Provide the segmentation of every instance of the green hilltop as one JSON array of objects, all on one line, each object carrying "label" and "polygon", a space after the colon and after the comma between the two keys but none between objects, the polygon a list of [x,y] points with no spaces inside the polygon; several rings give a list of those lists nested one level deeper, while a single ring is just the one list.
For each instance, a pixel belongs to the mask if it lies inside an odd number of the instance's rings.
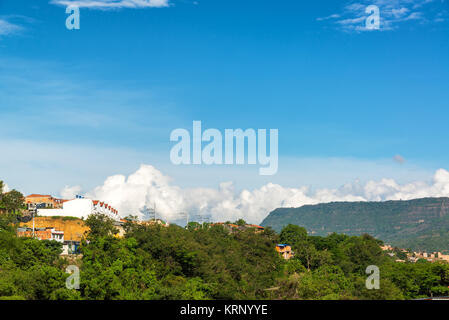
[{"label": "green hilltop", "polygon": [[295,224],[306,228],[309,234],[323,236],[334,232],[352,235],[369,234],[391,245],[411,249],[417,251],[440,251],[444,253],[449,252],[449,198],[426,198],[403,201],[365,202],[336,202],[313,205],[307,205],[297,208],[278,208],[271,212],[262,222],[261,226],[269,226],[279,232],[285,226],[289,224]]}]

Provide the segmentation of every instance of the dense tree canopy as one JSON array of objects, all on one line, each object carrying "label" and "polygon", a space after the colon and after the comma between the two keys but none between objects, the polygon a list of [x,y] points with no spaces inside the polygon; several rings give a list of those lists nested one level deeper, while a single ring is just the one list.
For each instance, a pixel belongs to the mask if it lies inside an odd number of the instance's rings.
[{"label": "dense tree canopy", "polygon": [[[173,224],[168,227],[156,224],[142,225],[131,219],[125,224],[126,236],[119,239],[113,221],[102,215],[91,216],[85,221],[90,229],[81,244],[81,255],[68,261],[60,256],[61,244],[53,241],[41,241],[29,238],[19,238],[15,236],[14,215],[0,215],[0,299],[336,299],[413,299],[423,297],[449,295],[449,264],[422,262],[414,263],[398,263],[379,249],[380,242],[369,235],[351,236],[332,234],[325,237],[309,236],[302,227],[291,225],[285,227],[279,235],[268,228],[263,232],[258,233],[249,228],[233,232],[221,225],[208,226],[183,228]],[[368,290],[365,285],[367,275],[365,271],[368,265],[377,265],[380,270],[380,290]],[[80,290],[66,288],[67,273],[65,269],[70,263],[80,267]],[[291,245],[295,255],[291,260],[285,260],[273,249],[280,241]]]},{"label": "dense tree canopy", "polygon": [[4,185],[3,181],[0,180],[0,209],[3,209],[4,211],[11,212],[17,212],[18,214],[18,211],[25,208],[25,199],[23,195],[23,194],[16,190],[12,190],[8,192],[4,193]]}]

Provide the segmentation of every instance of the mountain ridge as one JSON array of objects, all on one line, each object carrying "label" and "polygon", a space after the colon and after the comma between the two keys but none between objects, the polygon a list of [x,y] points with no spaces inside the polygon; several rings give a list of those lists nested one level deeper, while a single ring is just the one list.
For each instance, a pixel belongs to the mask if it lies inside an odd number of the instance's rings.
[{"label": "mountain ridge", "polygon": [[279,232],[284,226],[290,223],[305,227],[310,234],[324,236],[333,232],[351,235],[358,235],[367,233],[390,244],[419,251],[434,251],[449,252],[449,197],[441,197],[437,198],[423,198],[408,200],[369,201],[347,202],[334,202],[311,205],[306,205],[296,208],[278,208],[274,210],[262,221],[261,225],[265,227],[269,226]]}]

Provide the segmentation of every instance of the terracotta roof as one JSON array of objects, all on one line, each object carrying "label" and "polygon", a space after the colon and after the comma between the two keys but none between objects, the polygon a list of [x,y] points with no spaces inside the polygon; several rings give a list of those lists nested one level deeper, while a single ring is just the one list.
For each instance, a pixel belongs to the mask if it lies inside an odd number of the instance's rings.
[{"label": "terracotta roof", "polygon": [[36,194],[33,194],[29,195],[25,198],[40,197],[50,197],[50,198],[53,196],[49,195],[44,195]]},{"label": "terracotta roof", "polygon": [[264,229],[264,227],[257,225],[251,224],[247,226],[260,229]]}]

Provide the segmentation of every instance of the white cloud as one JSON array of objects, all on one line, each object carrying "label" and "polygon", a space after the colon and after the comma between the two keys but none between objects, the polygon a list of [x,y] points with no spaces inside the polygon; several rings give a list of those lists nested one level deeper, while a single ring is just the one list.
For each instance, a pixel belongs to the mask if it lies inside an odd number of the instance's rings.
[{"label": "white cloud", "polygon": [[14,34],[22,30],[23,29],[21,26],[14,24],[10,22],[5,19],[0,18],[0,37]]},{"label": "white cloud", "polygon": [[75,186],[69,187],[71,186],[65,186],[60,192],[61,197],[64,199],[71,199],[75,198],[75,196],[80,194],[81,190],[81,187],[79,186]]},{"label": "white cloud", "polygon": [[305,186],[290,188],[284,187],[278,184],[268,183],[257,189],[236,192],[232,183],[228,182],[221,183],[218,188],[182,188],[173,184],[170,178],[151,165],[142,165],[137,171],[127,177],[123,175],[115,175],[107,178],[103,185],[97,187],[85,196],[108,202],[118,209],[121,216],[136,215],[145,207],[152,207],[156,204],[158,217],[171,221],[182,218],[181,212],[188,212],[191,217],[198,214],[211,216],[211,221],[220,221],[235,220],[241,217],[252,223],[260,223],[267,215],[271,211],[279,207],[297,207],[308,204],[313,204],[337,201],[375,201],[407,199],[430,197],[449,196],[449,172],[443,169],[437,170],[431,182],[420,181],[404,184],[398,184],[395,180],[386,178],[376,181],[369,181],[363,185],[356,181],[334,189],[325,188],[314,191]]},{"label": "white cloud", "polygon": [[168,0],[52,0],[50,3],[58,5],[67,6],[73,5],[81,8],[100,9],[108,9],[131,8],[156,8],[167,7],[170,5]]},{"label": "white cloud", "polygon": [[[380,11],[380,26],[379,31],[393,30],[397,28],[401,23],[412,20],[422,22],[437,21],[439,13],[436,14],[436,17],[429,17],[436,11],[440,11],[438,7],[442,2],[438,3],[431,0],[360,0],[357,2],[353,2],[345,5],[341,13],[336,13],[323,18],[317,18],[318,21],[330,20],[336,25],[338,29],[345,31],[372,31],[377,29],[367,29],[365,25],[365,21],[371,15],[365,12],[366,8],[370,5],[378,6]],[[427,10],[432,6],[431,10]]]},{"label": "white cloud", "polygon": [[3,193],[5,193],[11,191],[11,190],[8,185],[4,182],[3,185]]},{"label": "white cloud", "polygon": [[338,18],[341,16],[338,14],[334,14],[324,17],[320,17],[315,20],[319,21],[323,21],[325,20]]},{"label": "white cloud", "polygon": [[392,15],[396,18],[398,18],[403,17],[408,11],[409,13],[409,9],[408,9],[404,7],[403,7],[399,9],[394,9],[394,7],[391,11]]}]

